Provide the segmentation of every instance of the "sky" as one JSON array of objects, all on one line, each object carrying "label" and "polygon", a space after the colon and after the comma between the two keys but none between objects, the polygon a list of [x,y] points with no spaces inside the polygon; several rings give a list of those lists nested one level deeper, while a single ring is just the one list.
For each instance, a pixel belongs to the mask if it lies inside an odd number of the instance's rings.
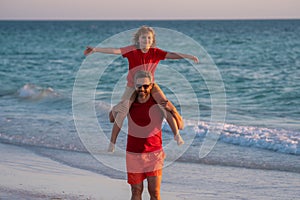
[{"label": "sky", "polygon": [[291,19],[300,19],[300,0],[0,0],[0,20],[119,20],[126,20],[135,19],[139,20],[152,19]]}]

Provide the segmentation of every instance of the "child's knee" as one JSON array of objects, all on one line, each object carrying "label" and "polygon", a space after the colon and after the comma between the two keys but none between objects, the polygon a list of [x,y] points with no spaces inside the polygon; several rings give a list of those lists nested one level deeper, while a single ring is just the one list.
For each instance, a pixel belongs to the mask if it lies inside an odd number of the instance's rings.
[{"label": "child's knee", "polygon": [[122,100],[122,101],[118,103],[118,104],[114,106],[112,110],[113,110],[114,113],[118,113],[118,114],[120,113],[127,114],[128,111],[130,106],[130,101],[128,100]]}]

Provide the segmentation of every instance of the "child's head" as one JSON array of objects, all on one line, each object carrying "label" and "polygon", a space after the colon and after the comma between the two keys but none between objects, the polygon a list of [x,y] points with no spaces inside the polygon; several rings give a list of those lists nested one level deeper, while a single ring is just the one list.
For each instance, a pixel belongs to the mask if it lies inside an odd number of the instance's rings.
[{"label": "child's head", "polygon": [[152,35],[152,42],[151,47],[155,47],[156,45],[156,43],[155,32],[153,28],[147,26],[143,26],[141,27],[140,27],[134,35],[133,38],[133,43],[138,47],[140,47],[140,37],[143,35],[148,34]]}]

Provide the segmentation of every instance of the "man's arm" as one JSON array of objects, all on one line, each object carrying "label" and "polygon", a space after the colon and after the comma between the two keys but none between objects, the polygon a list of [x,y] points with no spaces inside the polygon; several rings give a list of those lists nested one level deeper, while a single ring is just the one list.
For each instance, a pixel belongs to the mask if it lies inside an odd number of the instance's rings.
[{"label": "man's arm", "polygon": [[115,150],[115,146],[118,135],[121,129],[119,127],[116,123],[114,123],[112,132],[110,142],[108,149],[108,152],[114,152]]},{"label": "man's arm", "polygon": [[166,58],[169,59],[186,59],[184,58],[192,60],[196,63],[199,63],[199,59],[195,56],[187,54],[185,54],[174,52],[169,52],[166,54]]}]

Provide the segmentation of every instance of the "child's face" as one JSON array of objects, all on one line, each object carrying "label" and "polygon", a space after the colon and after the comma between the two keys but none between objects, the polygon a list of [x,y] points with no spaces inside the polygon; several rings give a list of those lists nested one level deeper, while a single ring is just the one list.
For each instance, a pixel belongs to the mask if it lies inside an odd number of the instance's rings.
[{"label": "child's face", "polygon": [[153,34],[150,32],[146,32],[148,33],[144,33],[139,36],[139,44],[141,49],[148,49],[152,46],[153,42]]}]

